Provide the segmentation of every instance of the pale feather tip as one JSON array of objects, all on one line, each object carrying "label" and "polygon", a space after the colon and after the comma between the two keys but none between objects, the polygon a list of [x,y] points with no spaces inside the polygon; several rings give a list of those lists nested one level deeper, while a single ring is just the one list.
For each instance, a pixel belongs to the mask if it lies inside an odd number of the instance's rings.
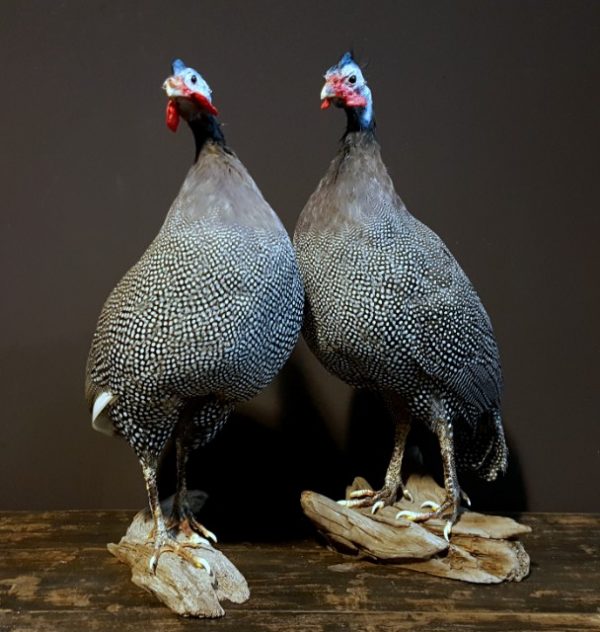
[{"label": "pale feather tip", "polygon": [[[92,409],[92,425],[94,429],[100,432],[108,434],[113,434],[112,427],[111,429],[107,428],[106,422],[101,419],[100,416],[104,409],[116,399],[112,393],[108,391],[103,391],[98,395],[94,401]],[[113,426],[109,422],[108,426]]]}]

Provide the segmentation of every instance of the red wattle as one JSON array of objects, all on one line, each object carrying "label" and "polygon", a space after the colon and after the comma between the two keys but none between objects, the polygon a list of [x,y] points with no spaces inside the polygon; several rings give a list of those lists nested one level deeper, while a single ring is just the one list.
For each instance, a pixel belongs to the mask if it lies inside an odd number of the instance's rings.
[{"label": "red wattle", "polygon": [[167,104],[166,113],[166,123],[168,127],[172,132],[176,132],[179,122],[180,116],[176,106],[175,101],[169,100]]},{"label": "red wattle", "polygon": [[331,103],[330,101],[331,100],[326,98],[326,99],[323,100],[320,107],[322,110],[327,109],[329,108]]}]

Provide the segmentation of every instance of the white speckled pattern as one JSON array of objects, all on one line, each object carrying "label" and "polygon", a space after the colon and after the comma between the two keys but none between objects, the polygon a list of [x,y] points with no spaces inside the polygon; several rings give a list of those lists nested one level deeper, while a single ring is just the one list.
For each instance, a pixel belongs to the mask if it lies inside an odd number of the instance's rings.
[{"label": "white speckled pattern", "polygon": [[87,368],[87,393],[90,404],[101,391],[108,391],[115,396],[107,411],[116,431],[130,443],[138,455],[159,455],[185,409],[196,429],[192,443],[199,445],[210,440],[223,424],[235,403],[252,397],[271,381],[290,355],[300,331],[303,303],[303,292],[292,245],[286,231],[237,157],[219,144],[208,140],[190,171],[155,240],[114,289],[102,309],[90,351]]},{"label": "white speckled pattern", "polygon": [[306,294],[304,334],[312,350],[327,369],[351,385],[401,395],[412,419],[427,424],[431,429],[443,419],[454,428],[457,465],[478,471],[483,478],[490,480],[506,468],[507,454],[499,408],[502,380],[498,350],[488,316],[467,276],[438,236],[409,213],[395,191],[380,154],[379,146],[370,130],[347,133],[340,150],[298,219],[294,240]]}]

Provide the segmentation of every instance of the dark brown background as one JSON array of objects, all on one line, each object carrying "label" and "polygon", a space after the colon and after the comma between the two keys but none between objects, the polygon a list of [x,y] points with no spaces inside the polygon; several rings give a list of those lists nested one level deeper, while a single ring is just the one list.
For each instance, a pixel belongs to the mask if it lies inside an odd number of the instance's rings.
[{"label": "dark brown background", "polygon": [[[472,279],[492,317],[503,356],[506,383],[504,412],[513,455],[509,477],[499,485],[474,489],[478,506],[600,511],[599,337],[597,157],[600,2],[350,2],[5,2],[0,3],[2,252],[0,508],[133,507],[146,502],[138,466],[130,447],[92,432],[82,393],[84,359],[100,307],[108,292],[153,238],[190,164],[194,148],[188,130],[172,135],[164,125],[165,98],[160,87],[174,55],[200,70],[211,86],[229,140],[291,232],[301,208],[333,156],[344,125],[341,112],[320,112],[318,97],[324,70],[352,43],[368,67],[384,158],[408,208],[442,236]],[[308,485],[337,495],[353,473],[366,473],[379,483],[389,454],[389,430],[376,402],[365,396],[351,399],[349,389],[324,373],[301,347],[277,384],[239,415],[194,465],[193,481],[212,492],[213,522],[224,522],[224,504],[235,497],[244,534],[254,520],[256,502],[296,512],[298,491]]]}]

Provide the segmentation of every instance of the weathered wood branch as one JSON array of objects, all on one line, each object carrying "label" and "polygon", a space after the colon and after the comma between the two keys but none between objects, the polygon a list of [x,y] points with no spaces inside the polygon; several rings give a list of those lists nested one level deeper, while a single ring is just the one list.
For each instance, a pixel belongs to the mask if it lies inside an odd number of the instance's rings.
[{"label": "weathered wood branch", "polygon": [[[529,557],[521,543],[516,538],[531,531],[530,527],[520,524],[509,517],[491,516],[463,510],[453,528],[450,544],[443,537],[444,521],[438,520],[417,523],[395,518],[400,509],[417,510],[426,499],[441,503],[445,493],[431,477],[412,475],[406,484],[413,497],[412,503],[403,499],[391,506],[383,508],[373,515],[368,507],[364,509],[349,508],[314,492],[307,491],[302,494],[301,502],[304,512],[333,547],[345,553],[368,559],[392,562],[402,567],[437,576],[477,583],[498,583],[504,581],[521,581],[529,572]],[[345,493],[348,499],[354,489],[372,489],[366,480],[357,477]]]},{"label": "weathered wood branch", "polygon": [[[225,612],[220,602],[226,600],[236,603],[243,603],[250,597],[249,589],[245,578],[227,557],[203,538],[190,539],[180,532],[177,536],[177,541],[186,545],[186,549],[199,561],[204,560],[210,565],[210,573],[202,566],[196,566],[174,553],[167,551],[161,555],[155,574],[150,571],[149,562],[153,552],[152,543],[150,538],[153,525],[152,519],[148,510],[144,510],[136,514],[129,528],[118,544],[108,544],[107,548],[112,554],[131,568],[133,583],[151,593],[173,611],[181,615],[205,618],[214,618],[223,616]],[[190,492],[190,503],[195,511],[205,498],[202,492]],[[172,497],[162,504],[164,514],[169,515],[172,504]]]}]

